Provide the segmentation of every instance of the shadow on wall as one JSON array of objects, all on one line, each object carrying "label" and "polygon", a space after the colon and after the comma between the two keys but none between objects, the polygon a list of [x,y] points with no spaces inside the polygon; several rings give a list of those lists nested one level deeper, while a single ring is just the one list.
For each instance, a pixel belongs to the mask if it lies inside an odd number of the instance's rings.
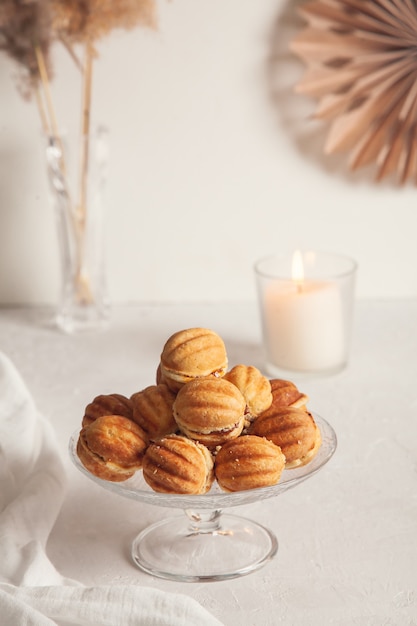
[{"label": "shadow on wall", "polygon": [[372,167],[362,169],[356,172],[351,172],[348,167],[348,154],[337,154],[325,155],[324,146],[328,127],[328,123],[312,118],[317,104],[314,99],[295,93],[295,86],[303,75],[306,67],[303,63],[290,49],[290,43],[305,26],[305,21],[298,12],[298,8],[306,3],[306,0],[288,0],[284,5],[271,28],[269,52],[266,71],[269,94],[277,116],[277,121],[288,135],[302,157],[308,160],[317,168],[331,175],[337,175],[342,178],[348,183],[368,182],[372,183],[374,179],[374,173]]}]

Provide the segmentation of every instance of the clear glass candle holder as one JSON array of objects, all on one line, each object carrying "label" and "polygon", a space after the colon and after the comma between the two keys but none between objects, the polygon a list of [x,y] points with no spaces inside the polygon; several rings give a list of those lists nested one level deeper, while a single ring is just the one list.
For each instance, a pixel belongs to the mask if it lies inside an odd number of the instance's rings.
[{"label": "clear glass candle holder", "polygon": [[298,251],[285,256],[271,256],[260,260],[254,265],[259,301],[266,371],[273,377],[282,377],[286,374],[329,374],[338,372],[345,367],[348,361],[354,302],[355,281],[357,265],[353,259],[337,254],[314,251]]}]

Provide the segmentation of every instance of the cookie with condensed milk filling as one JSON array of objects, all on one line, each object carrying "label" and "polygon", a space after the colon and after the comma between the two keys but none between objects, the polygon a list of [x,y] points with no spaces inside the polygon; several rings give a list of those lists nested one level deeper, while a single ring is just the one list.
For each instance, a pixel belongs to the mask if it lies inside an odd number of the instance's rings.
[{"label": "cookie with condensed milk filling", "polygon": [[250,434],[265,437],[281,448],[286,458],[286,470],[304,465],[313,459],[321,444],[320,430],[316,424],[312,414],[305,410],[300,408],[287,407],[263,413],[255,420],[250,429]]},{"label": "cookie with condensed milk filling", "polygon": [[225,345],[221,337],[210,329],[195,327],[176,332],[166,341],[161,354],[159,368],[159,381],[166,383],[175,393],[184,384],[194,379],[207,377],[220,378],[224,375],[227,369],[228,361]]},{"label": "cookie with condensed milk filling", "polygon": [[223,378],[204,378],[193,380],[182,387],[177,395],[173,406],[174,418],[181,432],[192,439],[197,440],[212,449],[240,435],[244,425],[246,401],[237,387]]}]

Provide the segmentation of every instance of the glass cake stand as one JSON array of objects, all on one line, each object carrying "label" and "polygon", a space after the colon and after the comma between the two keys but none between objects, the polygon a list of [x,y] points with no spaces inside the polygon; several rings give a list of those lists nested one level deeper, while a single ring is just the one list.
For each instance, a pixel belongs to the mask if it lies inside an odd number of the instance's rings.
[{"label": "glass cake stand", "polygon": [[274,486],[233,493],[222,492],[216,482],[206,495],[186,495],[164,494],[151,491],[140,470],[131,478],[121,483],[109,482],[96,477],[86,470],[77,456],[76,449],[79,431],[72,435],[69,445],[70,455],[77,468],[89,478],[106,489],[128,498],[144,503],[183,510],[185,515],[164,518],[143,530],[134,540],[132,546],[132,557],[135,564],[146,573],[162,578],[188,582],[225,580],[245,575],[257,570],[274,557],[278,549],[277,539],[270,530],[246,518],[230,514],[223,514],[223,509],[252,503],[277,496],[298,485],[318,472],[332,458],[337,446],[336,434],[330,424],[317,414],[313,414],[321,433],[322,443],[317,455],[305,466],[283,471],[279,483]]}]

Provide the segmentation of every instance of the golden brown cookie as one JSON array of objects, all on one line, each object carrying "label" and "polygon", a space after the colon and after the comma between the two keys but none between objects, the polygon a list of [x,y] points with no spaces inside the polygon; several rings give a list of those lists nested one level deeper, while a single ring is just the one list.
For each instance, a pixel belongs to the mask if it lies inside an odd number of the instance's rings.
[{"label": "golden brown cookie", "polygon": [[148,447],[143,460],[143,475],[145,480],[154,491],[175,494],[205,494],[210,488],[214,479],[213,468],[213,458],[208,449],[204,446],[183,436],[175,435],[169,435],[152,442]]},{"label": "golden brown cookie", "polygon": [[197,440],[212,449],[228,440],[239,436],[243,428],[246,403],[242,394],[236,386],[224,379],[208,378],[194,379],[182,387],[177,395],[173,407],[174,417],[180,431],[192,439]]},{"label": "golden brown cookie", "polygon": [[165,382],[174,392],[178,391],[184,384],[196,378],[209,377],[219,378],[225,374],[228,365],[226,350],[224,343],[220,336],[212,330],[198,327],[179,331],[171,336],[165,344],[161,354],[158,377],[161,382]]},{"label": "golden brown cookie", "polygon": [[174,419],[173,412],[173,403],[175,399],[175,394],[164,384],[152,385],[132,395],[131,399],[133,410],[133,420],[143,428],[151,440],[170,433],[174,433],[177,429],[177,425]]},{"label": "golden brown cookie", "polygon": [[255,420],[250,429],[250,433],[261,437],[265,437],[281,448],[286,458],[286,470],[304,465],[313,459],[319,448],[321,443],[321,439],[320,432],[311,413],[304,409],[298,408],[288,407],[273,411],[269,411],[262,414]]},{"label": "golden brown cookie", "polygon": [[251,435],[244,435],[224,444],[215,457],[215,476],[219,485],[224,491],[233,492],[274,485],[278,483],[285,465],[285,457],[280,448],[267,439]]},{"label": "golden brown cookie", "polygon": [[305,407],[309,399],[307,395],[301,392],[293,382],[282,379],[273,379],[270,380],[272,396],[271,408],[275,409],[290,406],[294,408],[301,408]]},{"label": "golden brown cookie", "polygon": [[142,467],[143,457],[148,444],[146,433],[135,422],[123,416],[101,416],[81,430],[77,444],[77,453],[79,458],[88,471],[101,479],[116,482],[120,482],[126,480]]},{"label": "golden brown cookie", "polygon": [[91,403],[86,406],[82,422],[82,427],[89,425],[99,417],[106,415],[120,415],[128,418],[132,418],[132,405],[130,399],[121,394],[114,393],[112,394],[104,394],[96,396]]},{"label": "golden brown cookie", "polygon": [[245,399],[247,407],[247,411],[250,419],[257,416],[271,406],[272,398],[271,384],[268,378],[263,375],[260,370],[253,366],[241,365],[241,364],[233,367],[230,371],[225,374],[224,378],[235,385],[241,392]]}]

